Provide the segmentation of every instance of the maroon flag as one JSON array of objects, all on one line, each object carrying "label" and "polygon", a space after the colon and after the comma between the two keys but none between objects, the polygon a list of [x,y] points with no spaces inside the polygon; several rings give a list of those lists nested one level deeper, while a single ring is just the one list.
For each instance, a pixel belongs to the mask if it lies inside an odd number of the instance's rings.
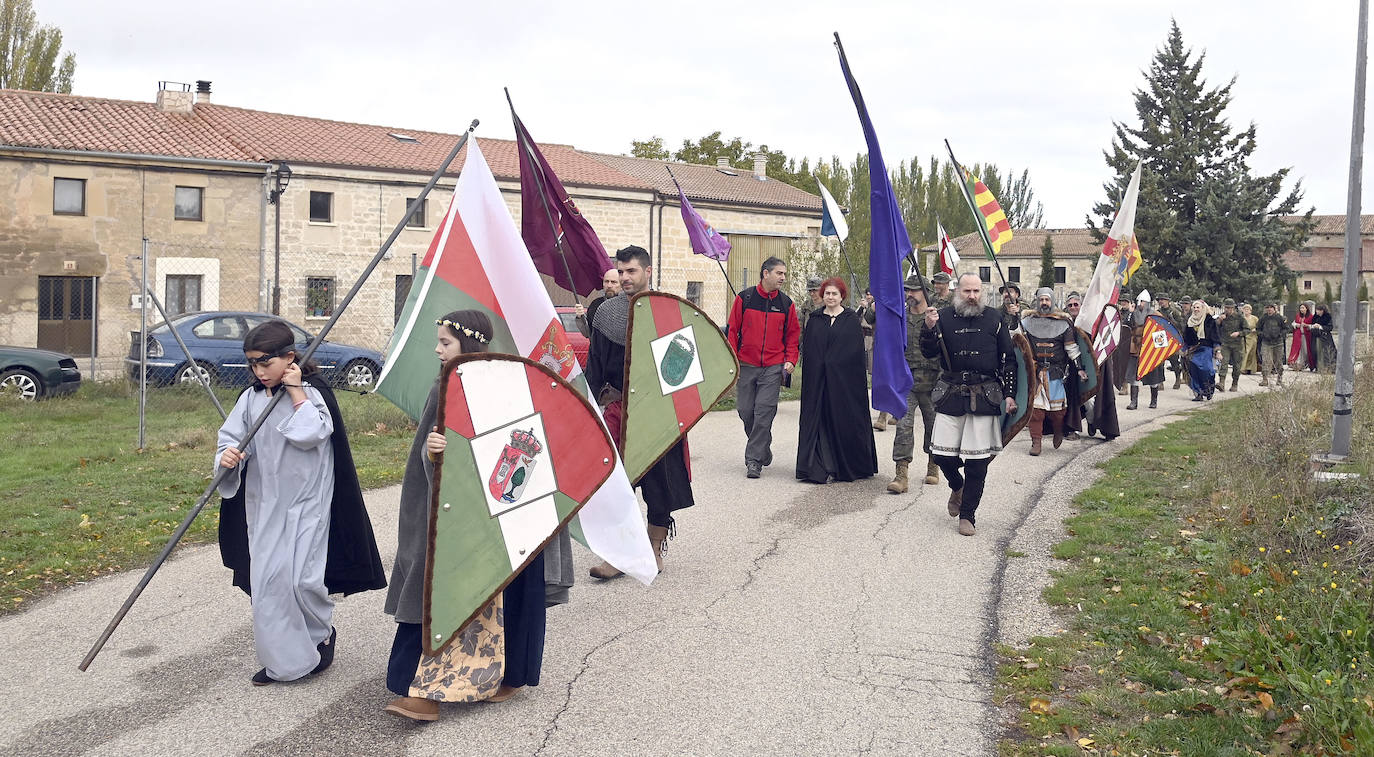
[{"label": "maroon flag", "polygon": [[587,220],[583,217],[512,108],[519,158],[521,193],[521,235],[538,271],[553,278],[557,285],[585,297],[600,288],[603,274],[610,267],[609,258],[601,242]]}]

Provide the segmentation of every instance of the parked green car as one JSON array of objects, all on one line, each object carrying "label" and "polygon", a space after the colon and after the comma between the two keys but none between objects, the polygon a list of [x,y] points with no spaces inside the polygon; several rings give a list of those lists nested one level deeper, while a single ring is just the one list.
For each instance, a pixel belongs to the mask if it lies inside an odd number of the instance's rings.
[{"label": "parked green car", "polygon": [[0,396],[11,396],[26,400],[33,400],[75,392],[81,383],[81,375],[75,359],[71,355],[39,349],[7,346],[0,346]]}]

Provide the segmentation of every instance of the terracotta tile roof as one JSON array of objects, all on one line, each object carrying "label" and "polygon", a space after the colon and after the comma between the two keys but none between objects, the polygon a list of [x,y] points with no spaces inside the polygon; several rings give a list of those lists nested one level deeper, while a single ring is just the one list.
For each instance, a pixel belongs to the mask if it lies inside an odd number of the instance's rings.
[{"label": "terracotta tile roof", "polygon": [[[13,90],[0,90],[0,145],[55,149],[262,162],[284,161],[296,163],[426,173],[435,170],[459,137],[455,135],[281,114],[210,104],[195,104],[190,115],[160,112],[155,103],[114,100]],[[539,146],[554,170],[566,185],[649,190],[649,185],[566,145],[550,144]],[[519,179],[518,158],[514,141],[480,138],[487,161],[498,178]],[[399,140],[391,134],[407,135],[416,141]],[[453,165],[462,166],[462,153]]]},{"label": "terracotta tile roof", "polygon": [[251,160],[228,137],[194,114],[163,113],[150,103],[0,89],[0,144],[50,149],[159,155],[172,157],[229,160]]},{"label": "terracotta tile roof", "polygon": [[[1283,259],[1291,270],[1301,273],[1341,273],[1344,269],[1344,247],[1313,246],[1309,248],[1310,255],[1304,255],[1298,251],[1285,252]],[[1374,255],[1363,255],[1360,267],[1361,272],[1368,272],[1374,269]]]},{"label": "terracotta tile roof", "polygon": [[820,197],[774,179],[760,181],[751,170],[731,167],[727,170],[737,175],[728,175],[716,167],[596,153],[583,153],[621,172],[631,175],[652,186],[662,195],[677,196],[677,190],[665,167],[670,164],[689,200],[695,200],[805,211],[819,216],[821,209]]},{"label": "terracotta tile roof", "polygon": [[[1004,244],[999,255],[999,259],[1032,257],[1039,260],[1046,235],[1052,237],[1055,258],[1090,257],[1100,254],[1101,245],[1094,243],[1089,231],[1081,228],[1065,229],[1038,229],[1014,229],[1012,240]],[[961,259],[985,258],[979,235],[975,232],[953,238],[952,241]],[[928,245],[922,251],[937,251],[937,245]]]},{"label": "terracotta tile roof", "polygon": [[[1344,234],[1345,230],[1346,217],[1344,214],[1338,215],[1319,215],[1313,214],[1312,219],[1314,225],[1312,233],[1325,235],[1330,234]],[[1374,215],[1361,215],[1361,234],[1369,234],[1374,233]],[[1301,216],[1284,216],[1285,221],[1295,222],[1301,219]]]}]

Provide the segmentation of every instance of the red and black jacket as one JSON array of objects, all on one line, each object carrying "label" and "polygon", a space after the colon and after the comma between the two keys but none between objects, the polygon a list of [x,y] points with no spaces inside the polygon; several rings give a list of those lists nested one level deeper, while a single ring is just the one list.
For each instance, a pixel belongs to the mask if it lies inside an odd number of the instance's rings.
[{"label": "red and black jacket", "polygon": [[743,363],[757,367],[762,367],[787,363],[795,364],[798,359],[799,325],[796,309],[788,296],[779,291],[766,293],[757,285],[741,291],[733,302],[727,329],[727,338],[738,359]]}]

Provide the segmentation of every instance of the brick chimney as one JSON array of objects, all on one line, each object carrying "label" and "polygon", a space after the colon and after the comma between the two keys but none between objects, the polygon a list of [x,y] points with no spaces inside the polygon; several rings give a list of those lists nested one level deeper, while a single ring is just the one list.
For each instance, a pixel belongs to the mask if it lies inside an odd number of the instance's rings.
[{"label": "brick chimney", "polygon": [[193,109],[193,98],[190,85],[178,82],[160,81],[156,101],[157,108],[160,112],[171,113],[190,114]]},{"label": "brick chimney", "polygon": [[730,163],[728,157],[724,156],[718,156],[717,161],[717,168],[730,168]]},{"label": "brick chimney", "polygon": [[211,81],[207,80],[196,80],[196,90],[195,103],[208,104],[211,102]]},{"label": "brick chimney", "polygon": [[757,179],[763,181],[767,181],[766,173],[768,154],[760,152],[753,155],[753,171]]}]

